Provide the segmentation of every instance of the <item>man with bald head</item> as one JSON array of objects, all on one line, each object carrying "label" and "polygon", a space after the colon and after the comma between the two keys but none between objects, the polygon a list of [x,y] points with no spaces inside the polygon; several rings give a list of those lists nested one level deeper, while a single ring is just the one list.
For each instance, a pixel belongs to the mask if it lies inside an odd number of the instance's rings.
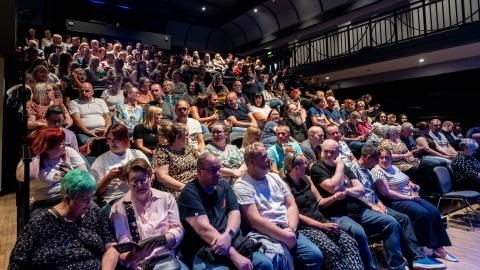
[{"label": "man with bald head", "polygon": [[[197,163],[197,178],[187,184],[181,193],[178,202],[181,220],[185,229],[184,243],[189,243],[183,246],[182,252],[192,269],[226,269],[231,268],[246,269],[272,269],[271,263],[266,256],[258,252],[240,254],[235,247],[239,242],[249,241],[240,233],[240,213],[238,204],[231,186],[228,182],[220,180],[221,161],[208,151],[199,156]],[[248,259],[251,255],[252,260]]]},{"label": "man with bald head", "polygon": [[405,269],[405,264],[401,250],[400,239],[400,232],[401,228],[399,224],[393,217],[376,212],[370,209],[361,199],[365,193],[364,187],[351,170],[345,166],[341,158],[339,158],[339,146],[336,140],[328,139],[322,143],[321,159],[314,164],[311,168],[311,179],[313,183],[317,188],[322,197],[331,199],[334,202],[321,211],[326,217],[331,218],[344,230],[354,237],[358,243],[361,256],[366,269],[377,269],[368,245],[367,236],[379,234],[383,236],[384,247],[386,252],[387,258],[388,269]]},{"label": "man with bald head", "polygon": [[257,126],[257,123],[251,112],[246,105],[238,102],[238,98],[236,92],[228,92],[226,99],[226,105],[224,109],[226,120],[233,126],[235,132],[235,128],[241,128],[238,131],[244,130],[250,126]]},{"label": "man with bald head", "polygon": [[70,112],[75,126],[78,130],[77,135],[79,145],[83,145],[92,137],[103,136],[103,134],[111,124],[111,117],[109,113],[108,107],[103,99],[95,98],[93,96],[94,91],[92,85],[87,82],[81,84],[81,87],[79,91],[79,98],[75,99],[70,102]]},{"label": "man with bald head", "polygon": [[342,123],[343,123],[339,110],[334,107],[336,99],[332,96],[328,96],[326,100],[327,100],[327,106],[324,110],[326,118],[327,118],[330,123],[335,125],[338,126]]},{"label": "man with bald head", "polygon": [[312,126],[308,131],[308,138],[301,143],[300,146],[305,157],[308,161],[309,166],[311,166],[317,159],[315,155],[316,150],[316,148],[319,153],[321,149],[321,144],[323,143],[324,139],[324,132],[322,128],[318,126]]}]

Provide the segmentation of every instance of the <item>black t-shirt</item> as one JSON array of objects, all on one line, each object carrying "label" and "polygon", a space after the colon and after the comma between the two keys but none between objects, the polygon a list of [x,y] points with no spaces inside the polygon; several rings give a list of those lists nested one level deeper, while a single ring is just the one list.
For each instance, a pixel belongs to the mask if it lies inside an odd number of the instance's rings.
[{"label": "black t-shirt", "polygon": [[[336,201],[328,207],[321,212],[330,217],[338,215],[357,215],[360,210],[366,207],[366,205],[358,199],[353,197],[348,196],[342,200]],[[328,166],[321,160],[314,163],[311,169],[311,179],[314,184],[317,188],[322,197],[326,198],[332,196],[333,194],[324,189],[320,185],[320,183],[332,177],[335,173],[336,167],[332,167]],[[346,166],[344,169],[344,186],[347,188],[352,186],[351,179],[355,179],[357,178],[353,172]]]},{"label": "black t-shirt", "polygon": [[228,215],[230,211],[239,210],[239,206],[232,188],[228,182],[224,181],[220,181],[215,190],[212,194],[207,194],[202,187],[197,178],[187,184],[180,194],[178,201],[179,210],[180,214],[180,218],[185,229],[185,233],[183,242],[188,244],[182,246],[182,253],[189,261],[201,246],[211,246],[204,241],[194,230],[186,220],[186,218],[196,216],[207,215],[210,224],[222,234],[227,227]]},{"label": "black t-shirt", "polygon": [[134,140],[138,139],[142,139],[144,147],[149,148],[147,149],[153,150],[157,147],[158,141],[158,136],[157,129],[147,129],[143,124],[139,124],[134,127],[133,136]]},{"label": "black t-shirt", "polygon": [[311,187],[310,181],[308,180],[307,176],[302,176],[299,182],[299,185],[294,184],[293,180],[287,176],[286,181],[290,188],[294,197],[300,213],[301,214],[321,222],[324,223],[329,221],[325,218],[320,210],[315,194],[312,192]]},{"label": "black t-shirt", "polygon": [[237,109],[233,109],[227,106],[225,106],[224,110],[226,118],[233,116],[235,117],[237,121],[248,122],[250,122],[250,119],[248,115],[250,112],[250,111],[246,106],[242,104],[238,104],[238,105]]}]

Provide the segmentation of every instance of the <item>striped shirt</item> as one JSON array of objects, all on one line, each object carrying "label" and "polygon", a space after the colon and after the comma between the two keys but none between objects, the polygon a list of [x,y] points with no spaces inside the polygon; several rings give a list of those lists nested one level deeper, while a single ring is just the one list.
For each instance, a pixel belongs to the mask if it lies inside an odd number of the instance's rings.
[{"label": "striped shirt", "polygon": [[374,182],[381,180],[387,181],[390,190],[392,190],[404,195],[410,195],[409,181],[409,177],[398,169],[396,166],[392,165],[388,169],[384,169],[377,165],[371,170],[372,177],[373,175]]}]

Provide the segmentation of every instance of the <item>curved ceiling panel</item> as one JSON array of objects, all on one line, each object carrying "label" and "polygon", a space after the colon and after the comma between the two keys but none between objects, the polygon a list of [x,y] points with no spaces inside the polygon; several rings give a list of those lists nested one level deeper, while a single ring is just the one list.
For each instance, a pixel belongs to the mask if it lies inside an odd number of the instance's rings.
[{"label": "curved ceiling panel", "polygon": [[186,38],[185,46],[186,46],[190,48],[203,48],[207,42],[208,36],[210,32],[209,28],[204,27],[200,26],[192,26],[190,30],[188,35]]},{"label": "curved ceiling panel", "polygon": [[220,30],[213,30],[213,32],[211,32],[206,44],[205,45],[205,50],[217,49],[217,50],[221,51],[225,51],[229,50],[233,48],[233,44],[231,38],[224,31]]},{"label": "curved ceiling panel", "polygon": [[181,47],[184,46],[185,39],[188,34],[189,30],[192,26],[189,24],[184,23],[175,21],[169,21],[166,28],[168,34],[172,36],[172,40],[171,43],[173,46],[177,46]]},{"label": "curved ceiling panel", "polygon": [[281,28],[285,28],[299,22],[295,11],[290,1],[286,0],[282,0],[284,1],[266,2],[265,5],[274,11],[279,20]]},{"label": "curved ceiling panel", "polygon": [[263,31],[258,23],[252,16],[243,14],[245,15],[240,16],[233,20],[233,22],[239,25],[244,31],[247,35],[247,37],[249,41],[258,39],[262,37],[263,35]]},{"label": "curved ceiling panel", "polygon": [[222,26],[222,28],[227,34],[230,38],[231,36],[234,47],[244,44],[248,42],[248,40],[245,33],[242,28],[239,28],[238,24],[230,22],[229,22]]},{"label": "curved ceiling panel", "polygon": [[263,29],[264,35],[268,35],[280,30],[279,20],[277,24],[277,22],[278,18],[275,17],[275,13],[271,9],[263,5],[258,8],[258,12],[256,13],[251,12],[252,17],[256,19],[258,23],[261,27]]},{"label": "curved ceiling panel", "polygon": [[321,0],[323,4],[324,10],[326,11],[342,5],[347,3],[351,1],[347,0]]},{"label": "curved ceiling panel", "polygon": [[292,1],[292,2],[295,6],[302,20],[303,21],[307,20],[321,13],[321,7],[319,1],[320,0],[304,0],[302,1]]}]

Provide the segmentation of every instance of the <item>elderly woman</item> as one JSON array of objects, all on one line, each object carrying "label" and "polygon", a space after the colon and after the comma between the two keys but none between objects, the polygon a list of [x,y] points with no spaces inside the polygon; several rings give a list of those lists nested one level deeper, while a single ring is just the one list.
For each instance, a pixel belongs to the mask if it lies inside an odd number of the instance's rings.
[{"label": "elderly woman", "polygon": [[[31,149],[34,155],[30,164],[30,201],[32,212],[32,217],[39,209],[51,207],[61,201],[60,187],[63,177],[67,171],[73,168],[78,168],[86,170],[85,163],[80,154],[73,149],[65,146],[65,134],[63,130],[58,128],[45,128],[37,131],[27,138],[30,143]],[[24,164],[21,160],[17,166],[16,177],[18,181],[24,181]]]},{"label": "elderly woman", "polygon": [[185,186],[185,184],[196,178],[196,161],[198,157],[198,153],[189,143],[189,136],[188,129],[184,124],[178,123],[172,124],[171,122],[163,121],[158,128],[159,134],[159,144],[153,155],[153,165],[156,174],[157,180],[161,185],[161,190],[172,193],[177,200],[180,192]]},{"label": "elderly woman", "polygon": [[157,130],[160,123],[162,119],[162,109],[159,107],[151,105],[146,109],[144,118],[143,122],[135,126],[133,134],[133,137],[136,149],[140,150],[150,158],[153,156],[153,152],[157,146],[158,142],[158,134]]},{"label": "elderly woman", "polygon": [[402,173],[400,169],[392,164],[392,153],[387,148],[379,148],[380,154],[379,163],[373,168],[371,172],[374,179],[375,187],[383,198],[384,203],[391,208],[409,216],[411,220],[420,245],[424,247],[427,255],[432,252],[429,250],[433,248],[433,255],[453,262],[459,261],[452,255],[445,250],[444,246],[451,246],[451,243],[443,223],[439,210],[434,206],[425,200],[418,196],[419,186],[412,183],[407,175]]},{"label": "elderly woman", "polygon": [[11,253],[8,269],[12,270],[23,269],[76,269],[80,270],[89,269],[115,269],[118,257],[118,253],[112,247],[115,243],[115,238],[108,221],[97,207],[92,207],[92,197],[95,193],[96,187],[95,179],[84,170],[74,169],[66,174],[61,182],[61,203],[43,211],[31,219],[18,239]]},{"label": "elderly woman", "polygon": [[[33,130],[44,127],[47,127],[46,113],[49,106],[54,105],[58,105],[62,107],[65,112],[67,112],[67,108],[63,105],[62,98],[56,100],[53,86],[48,83],[37,83],[34,88],[32,100],[27,101],[28,122],[27,123],[29,130]],[[68,113],[64,114],[65,119],[65,123],[67,128],[73,124],[73,120]]]},{"label": "elderly woman", "polygon": [[321,212],[321,207],[326,207],[336,200],[338,196],[331,196],[327,198],[322,198],[310,179],[305,173],[307,165],[307,161],[303,155],[289,154],[285,157],[286,182],[290,188],[294,197],[300,213],[300,223],[298,229],[303,234],[316,245],[320,248],[324,256],[324,267],[327,269],[337,270],[350,269],[364,269],[363,265],[359,252],[357,242],[345,232],[341,230],[337,224],[326,219]]},{"label": "elderly woman", "polygon": [[229,136],[228,132],[225,125],[221,122],[217,122],[211,126],[212,140],[211,144],[208,144],[205,149],[213,154],[218,157],[222,165],[220,172],[223,179],[230,180],[229,182],[233,184],[235,180],[243,175],[246,170],[246,166],[244,162],[243,154],[236,146],[227,143]]},{"label": "elderly woman", "polygon": [[103,204],[108,205],[105,212],[109,212],[108,208],[118,199],[122,197],[128,190],[128,187],[125,181],[125,165],[131,160],[137,158],[142,158],[148,161],[148,158],[139,150],[130,149],[130,142],[128,134],[128,128],[121,124],[116,123],[108,128],[105,134],[106,142],[110,149],[110,150],[99,156],[93,163],[91,167],[91,172],[97,181],[98,183],[97,194],[103,198]]},{"label": "elderly woman", "polygon": [[113,205],[110,217],[115,231],[116,237],[119,243],[138,242],[155,236],[159,241],[153,241],[139,250],[135,250],[121,254],[120,259],[128,265],[130,269],[135,269],[141,265],[145,269],[150,269],[154,270],[169,269],[167,266],[176,265],[177,269],[188,269],[182,262],[175,257],[176,249],[180,244],[184,234],[184,230],[180,221],[178,207],[173,196],[169,193],[164,192],[151,188],[151,185],[154,175],[149,163],[142,159],[138,158],[129,162],[125,170],[129,191],[117,202]]},{"label": "elderly woman", "polygon": [[176,100],[173,94],[173,90],[174,86],[172,81],[164,81],[163,85],[164,99],[167,102],[173,106],[174,105],[175,105]]},{"label": "elderly woman", "polygon": [[416,178],[418,172],[418,168],[420,164],[420,160],[414,156],[412,152],[410,152],[404,142],[400,138],[401,128],[399,126],[385,125],[385,139],[381,141],[379,146],[384,148],[389,149],[392,154],[392,164],[399,168],[402,172],[406,174],[412,179],[418,180]]},{"label": "elderly woman", "polygon": [[453,172],[455,176],[456,184],[456,188],[464,190],[473,190],[480,191],[480,161],[475,158],[474,155],[478,150],[479,146],[477,142],[472,139],[462,139],[459,145],[461,150],[454,159],[451,165]]},{"label": "elderly woman", "polygon": [[126,95],[124,102],[116,105],[114,113],[113,119],[115,123],[120,123],[128,127],[129,136],[133,136],[133,130],[136,125],[142,122],[143,118],[143,107],[139,105],[137,99],[139,95],[139,90],[135,87],[128,87],[126,90]]}]

